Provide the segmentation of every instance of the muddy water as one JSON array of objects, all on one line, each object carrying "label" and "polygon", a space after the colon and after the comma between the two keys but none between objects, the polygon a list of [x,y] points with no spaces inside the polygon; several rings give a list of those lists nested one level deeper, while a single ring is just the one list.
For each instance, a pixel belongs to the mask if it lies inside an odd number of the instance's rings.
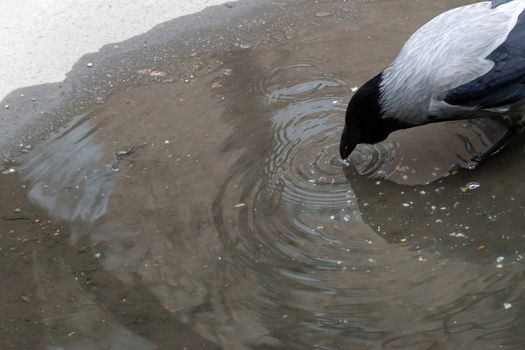
[{"label": "muddy water", "polygon": [[[190,67],[185,79],[170,79],[172,66],[154,67],[163,82],[124,89],[81,114],[15,163],[17,174],[1,176],[3,232],[2,263],[10,268],[3,278],[16,283],[1,290],[9,302],[1,322],[6,334],[5,348],[94,349],[492,349],[520,349],[525,346],[523,309],[524,188],[519,177],[525,166],[521,141],[512,142],[506,150],[471,171],[471,158],[484,152],[505,130],[490,121],[445,124],[399,133],[377,147],[362,146],[353,162],[357,169],[338,159],[338,142],[345,107],[353,89],[386,65],[412,30],[439,11],[460,4],[452,1],[436,5],[390,1],[359,4],[355,20],[343,22],[319,12],[309,24],[295,29],[290,39],[213,55],[187,58],[183,66]],[[32,334],[23,340],[16,334]]]}]

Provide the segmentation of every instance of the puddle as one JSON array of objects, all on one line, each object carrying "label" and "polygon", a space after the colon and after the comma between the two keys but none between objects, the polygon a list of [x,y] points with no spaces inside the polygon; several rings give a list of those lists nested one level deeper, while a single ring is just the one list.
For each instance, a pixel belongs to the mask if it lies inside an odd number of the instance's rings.
[{"label": "puddle", "polygon": [[[521,141],[512,142],[506,150],[474,170],[450,171],[485,149],[502,130],[488,122],[442,124],[393,136],[382,162],[368,162],[358,170],[344,166],[337,154],[345,107],[353,89],[386,64],[409,34],[429,17],[460,2],[450,1],[435,5],[390,1],[357,4],[357,19],[341,21],[334,13],[342,5],[329,2],[309,8],[310,20],[294,27],[288,40],[268,40],[258,45],[211,55],[197,55],[183,59],[192,72],[183,78],[124,88],[84,111],[16,161],[14,174],[0,176],[0,190],[6,200],[0,211],[3,222],[0,261],[6,268],[4,280],[13,280],[14,288],[2,287],[8,304],[1,322],[6,330],[5,348],[39,347],[51,349],[273,349],[518,349],[524,347],[523,288],[522,267],[525,188],[517,175],[525,168]],[[159,65],[142,73],[167,78],[174,67]],[[441,134],[446,140],[443,147],[437,147]],[[376,178],[381,169],[390,179]]]}]

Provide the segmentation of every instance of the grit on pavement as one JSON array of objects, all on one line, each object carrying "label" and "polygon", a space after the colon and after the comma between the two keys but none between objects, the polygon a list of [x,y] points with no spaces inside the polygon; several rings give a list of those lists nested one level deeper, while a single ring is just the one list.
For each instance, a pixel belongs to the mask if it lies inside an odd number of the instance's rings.
[{"label": "grit on pavement", "polygon": [[98,51],[105,44],[119,42],[147,31],[163,22],[200,11],[206,7],[226,3],[226,0],[146,0],[136,1],[114,0],[95,0],[87,1],[65,0],[58,1],[46,0],[2,0],[0,4],[1,19],[0,24],[0,98],[1,101],[9,92],[20,87],[61,81],[79,58],[86,53]]}]

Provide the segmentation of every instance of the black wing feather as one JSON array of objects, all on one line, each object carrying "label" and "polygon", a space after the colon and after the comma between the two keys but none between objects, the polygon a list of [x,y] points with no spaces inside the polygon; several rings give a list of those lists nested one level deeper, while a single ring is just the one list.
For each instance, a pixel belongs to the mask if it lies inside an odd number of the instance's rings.
[{"label": "black wing feather", "polygon": [[470,82],[460,86],[448,92],[445,98],[445,102],[452,105],[457,105],[481,108],[492,108],[504,106],[518,101],[525,98],[525,11],[520,14],[516,24],[509,34],[505,42],[501,45],[487,57],[495,63],[494,67],[486,74]]}]

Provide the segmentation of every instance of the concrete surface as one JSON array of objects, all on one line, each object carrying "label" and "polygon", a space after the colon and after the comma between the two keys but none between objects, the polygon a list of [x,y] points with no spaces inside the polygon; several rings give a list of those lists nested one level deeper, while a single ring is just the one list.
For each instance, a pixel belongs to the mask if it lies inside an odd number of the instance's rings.
[{"label": "concrete surface", "polygon": [[146,0],[136,1],[114,0],[93,0],[89,1],[67,0],[56,1],[48,0],[1,0],[0,5],[2,16],[0,23],[0,83],[0,101],[12,90],[22,87],[38,84],[61,81],[79,58],[86,53],[98,51],[103,45],[124,40],[147,31],[158,24],[174,18],[197,12],[207,7],[228,2],[223,0]]}]

